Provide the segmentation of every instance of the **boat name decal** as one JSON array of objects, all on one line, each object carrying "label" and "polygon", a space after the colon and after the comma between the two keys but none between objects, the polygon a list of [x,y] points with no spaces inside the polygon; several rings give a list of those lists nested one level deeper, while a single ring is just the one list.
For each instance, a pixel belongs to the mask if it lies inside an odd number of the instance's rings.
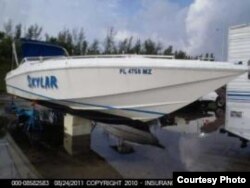
[{"label": "boat name decal", "polygon": [[32,77],[29,75],[27,76],[28,86],[30,88],[38,88],[51,89],[55,89],[53,88],[57,89],[58,87],[57,82],[57,78],[54,76],[44,76],[36,77]]},{"label": "boat name decal", "polygon": [[120,74],[127,75],[132,75],[130,74],[135,75],[152,75],[152,69],[150,68],[120,68],[119,71]]}]

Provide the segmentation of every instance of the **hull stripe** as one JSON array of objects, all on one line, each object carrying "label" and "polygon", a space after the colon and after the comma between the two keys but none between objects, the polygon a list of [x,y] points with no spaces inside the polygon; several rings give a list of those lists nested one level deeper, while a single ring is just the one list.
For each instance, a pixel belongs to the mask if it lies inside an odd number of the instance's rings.
[{"label": "hull stripe", "polygon": [[[60,100],[58,101],[64,102],[71,103],[88,106],[99,107],[111,110],[123,110],[135,112],[142,113],[152,114],[159,115],[167,115],[164,113],[158,112],[145,110],[141,110],[128,108],[122,108],[120,109],[112,106],[102,105],[86,103],[77,102],[73,101],[64,100]],[[25,90],[22,89],[11,85],[7,85],[7,86],[18,90],[24,92],[41,97],[47,99],[52,100],[56,100],[56,99],[49,97],[38,94]]]}]

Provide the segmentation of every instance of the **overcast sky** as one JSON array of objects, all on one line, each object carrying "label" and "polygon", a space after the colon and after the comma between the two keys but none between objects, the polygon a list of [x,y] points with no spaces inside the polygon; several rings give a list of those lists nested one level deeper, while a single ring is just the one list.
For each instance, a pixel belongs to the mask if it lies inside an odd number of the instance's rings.
[{"label": "overcast sky", "polygon": [[[250,0],[24,0],[0,0],[0,29],[2,29],[4,23],[11,19],[14,24],[21,23],[26,26],[36,23],[43,27],[43,31],[53,35],[64,28],[70,29],[83,27],[87,38],[91,40],[96,38],[102,40],[106,34],[108,28],[113,27],[117,33],[116,38],[118,40],[131,36],[142,39],[151,38],[164,44],[164,46],[173,45],[175,49],[182,49],[193,55],[208,52],[214,53],[217,59],[222,59],[222,48],[226,52],[227,31],[229,26],[241,24],[250,23]],[[224,52],[224,59],[227,57]]]}]

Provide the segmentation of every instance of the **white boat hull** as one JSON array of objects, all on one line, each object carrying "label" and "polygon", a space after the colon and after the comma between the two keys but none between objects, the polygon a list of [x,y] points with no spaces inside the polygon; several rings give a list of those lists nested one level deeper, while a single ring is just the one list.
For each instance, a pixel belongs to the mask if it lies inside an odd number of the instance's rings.
[{"label": "white boat hull", "polygon": [[[91,110],[129,118],[135,120],[148,121],[172,112],[196,100],[200,97],[224,85],[238,75],[242,74],[245,70],[241,68],[236,69],[224,68],[219,67],[215,68],[209,65],[202,67],[195,67],[195,62],[185,62],[187,66],[181,66],[181,63],[175,62],[160,62],[153,64],[147,60],[142,64],[130,62],[128,63],[118,62],[113,65],[99,62],[92,64],[83,63],[78,60],[64,61],[60,60],[56,61],[33,62],[27,62],[23,64],[17,69],[9,73],[6,78],[7,89],[8,93],[32,100],[42,100],[61,105],[77,110]],[[46,83],[46,77],[50,78],[52,76],[56,79],[56,83]],[[137,61],[145,61],[144,58],[137,58]],[[33,79],[33,85],[30,86],[30,79]],[[40,79],[40,83],[36,83]]]}]

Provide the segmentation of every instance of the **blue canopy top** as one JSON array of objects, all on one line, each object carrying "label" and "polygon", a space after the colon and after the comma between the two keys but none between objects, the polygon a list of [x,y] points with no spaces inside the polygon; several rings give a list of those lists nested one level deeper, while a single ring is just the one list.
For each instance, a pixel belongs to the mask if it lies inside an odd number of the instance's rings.
[{"label": "blue canopy top", "polygon": [[37,41],[35,40],[21,39],[22,54],[23,58],[28,57],[33,57],[50,56],[63,56],[67,55],[67,51],[63,48],[57,45],[52,44],[47,42]]}]

